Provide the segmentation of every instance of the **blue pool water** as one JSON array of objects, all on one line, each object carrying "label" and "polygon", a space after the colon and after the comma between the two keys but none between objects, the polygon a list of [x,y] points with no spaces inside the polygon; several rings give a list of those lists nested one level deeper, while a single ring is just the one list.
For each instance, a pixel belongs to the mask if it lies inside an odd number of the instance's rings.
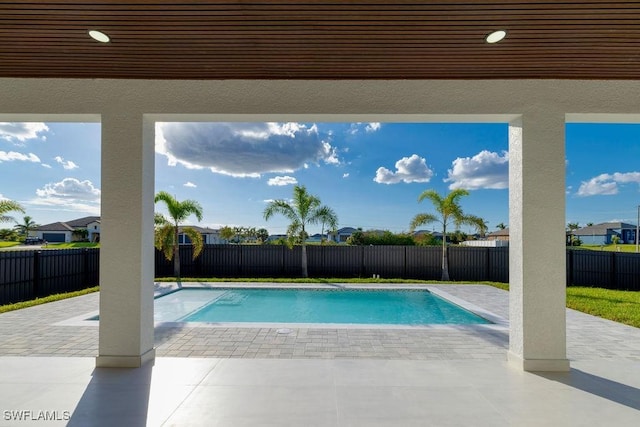
[{"label": "blue pool water", "polygon": [[167,322],[230,322],[374,324],[422,325],[427,324],[486,324],[491,322],[437,296],[426,290],[298,289],[219,289],[184,289],[158,298],[155,303],[155,320]]}]

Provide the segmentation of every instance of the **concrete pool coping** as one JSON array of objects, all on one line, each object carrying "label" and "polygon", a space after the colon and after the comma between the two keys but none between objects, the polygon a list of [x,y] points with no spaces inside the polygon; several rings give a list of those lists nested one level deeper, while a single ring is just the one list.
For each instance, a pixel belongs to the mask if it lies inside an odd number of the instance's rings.
[{"label": "concrete pool coping", "polygon": [[[485,324],[430,324],[418,325],[382,324],[324,323],[249,322],[202,322],[158,321],[154,322],[154,327],[159,328],[275,328],[281,330],[293,328],[337,329],[431,329],[466,328],[470,330],[493,330],[508,331],[509,323],[507,319],[492,312],[453,295],[435,286],[419,284],[391,284],[385,283],[371,284],[329,283],[325,284],[307,283],[227,282],[185,282],[181,283],[161,282],[155,282],[154,299],[185,289],[302,289],[387,290],[400,290],[427,291],[492,323]],[[99,322],[96,318],[100,312],[93,311],[55,323],[54,326],[83,326],[98,327]],[[281,334],[290,333],[282,331]]]}]

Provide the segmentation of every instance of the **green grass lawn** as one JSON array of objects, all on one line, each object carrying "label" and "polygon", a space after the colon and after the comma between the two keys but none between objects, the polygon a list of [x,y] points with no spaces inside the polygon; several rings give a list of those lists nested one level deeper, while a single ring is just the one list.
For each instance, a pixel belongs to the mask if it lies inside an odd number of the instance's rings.
[{"label": "green grass lawn", "polygon": [[20,245],[20,242],[2,241],[0,241],[0,248],[7,248],[15,246]]},{"label": "green grass lawn", "polygon": [[65,299],[96,292],[100,289],[97,285],[96,287],[88,288],[83,290],[71,292],[56,294],[41,298],[37,298],[33,300],[20,302],[11,304],[0,305],[0,313],[11,311],[34,306],[42,304]]},{"label": "green grass lawn", "polygon": [[636,244],[621,244],[615,245],[611,244],[609,245],[582,245],[574,248],[578,249],[582,249],[600,251],[609,251],[635,253],[636,251]]},{"label": "green grass lawn", "polygon": [[628,291],[611,290],[599,288],[577,287],[567,287],[567,307],[573,309],[586,313],[618,322],[640,328],[640,292]]},{"label": "green grass lawn", "polygon": [[100,246],[100,243],[82,242],[73,242],[69,243],[48,243],[46,247],[48,249],[60,249],[81,248],[95,248]]}]

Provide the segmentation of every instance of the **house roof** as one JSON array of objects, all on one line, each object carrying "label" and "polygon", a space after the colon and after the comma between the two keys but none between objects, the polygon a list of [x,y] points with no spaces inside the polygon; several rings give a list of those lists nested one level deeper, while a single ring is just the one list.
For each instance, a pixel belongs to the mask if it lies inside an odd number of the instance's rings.
[{"label": "house roof", "polygon": [[40,226],[35,229],[37,231],[72,231],[76,229],[82,228],[86,228],[90,223],[96,222],[100,223],[100,216],[88,216],[65,222],[57,222]]},{"label": "house roof", "polygon": [[496,231],[489,233],[486,234],[487,237],[492,236],[509,236],[509,229],[508,227],[504,229],[500,229]]},{"label": "house roof", "polygon": [[[23,0],[0,3],[3,42],[0,46],[0,77],[194,79],[536,79],[637,79],[640,74],[640,62],[636,60],[640,42],[640,9],[637,1],[569,0],[443,0],[437,1],[339,0],[290,0],[275,2],[271,0],[200,0],[196,1],[162,0],[101,1],[81,0]],[[485,36],[497,29],[507,29],[507,37],[498,44],[484,43]],[[87,36],[90,29],[100,29],[112,39],[111,43],[100,44]]]},{"label": "house roof", "polygon": [[56,222],[50,224],[42,225],[36,228],[35,231],[54,231],[63,232],[72,231],[75,229],[66,223],[60,222]]},{"label": "house roof", "polygon": [[581,228],[568,233],[575,235],[606,235],[609,230],[636,229],[636,225],[620,222],[609,222],[607,223],[602,223],[589,226]]},{"label": "house roof", "polygon": [[84,228],[88,226],[88,224],[95,222],[100,222],[101,217],[99,216],[89,216],[85,217],[69,221],[64,222],[71,227],[76,228]]},{"label": "house roof", "polygon": [[212,229],[208,227],[204,228],[199,226],[189,225],[185,225],[183,226],[179,226],[178,228],[179,232],[183,232],[182,231],[185,227],[189,227],[193,229],[197,232],[201,234],[219,234],[219,230],[215,229]]},{"label": "house roof", "polygon": [[351,233],[351,234],[359,230],[355,229],[357,228],[349,227],[344,227],[337,230],[337,234],[344,234]]}]

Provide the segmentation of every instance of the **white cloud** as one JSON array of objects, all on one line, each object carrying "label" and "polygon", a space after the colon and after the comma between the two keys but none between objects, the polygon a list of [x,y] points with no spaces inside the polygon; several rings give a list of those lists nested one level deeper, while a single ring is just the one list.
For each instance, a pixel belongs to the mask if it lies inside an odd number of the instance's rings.
[{"label": "white cloud", "polygon": [[336,150],[328,140],[323,139],[315,125],[309,126],[298,123],[161,123],[157,125],[156,152],[167,157],[169,165],[174,166],[179,164],[187,168],[194,169],[208,168],[213,172],[238,177],[258,177],[265,172],[290,173],[310,163],[318,163],[337,164],[339,161]]},{"label": "white cloud", "polygon": [[613,195],[618,194],[619,188],[618,184],[636,183],[640,185],[640,172],[633,172],[621,173],[617,172],[612,174],[602,174],[590,179],[589,181],[583,181],[580,186],[576,194],[581,197],[585,197],[597,195]]},{"label": "white cloud", "polygon": [[32,153],[26,154],[10,151],[11,152],[0,151],[0,163],[4,162],[15,161],[26,161],[35,163],[39,163],[42,161],[36,155]]},{"label": "white cloud", "polygon": [[640,172],[636,172],[620,173],[617,172],[613,174],[613,180],[620,183],[639,183],[640,185]]},{"label": "white cloud", "polygon": [[185,187],[194,188],[198,187],[197,186],[197,185],[189,181],[182,185]]},{"label": "white cloud", "polygon": [[348,134],[354,135],[358,133],[359,132],[361,123],[352,123],[347,131]]},{"label": "white cloud", "polygon": [[0,193],[0,200],[10,200],[8,199],[7,198],[3,196],[4,195]]},{"label": "white cloud", "polygon": [[377,122],[371,122],[373,123],[368,123],[365,128],[365,131],[368,133],[374,132],[378,131],[381,127],[381,123]]},{"label": "white cloud", "polygon": [[91,181],[87,180],[81,181],[75,178],[65,178],[61,181],[56,183],[48,183],[41,189],[36,190],[36,194],[41,197],[57,197],[71,199],[94,200],[98,200],[101,193],[99,189],[95,188]]},{"label": "white cloud", "polygon": [[42,163],[41,166],[45,167],[46,168],[51,169],[52,167],[51,165]]},{"label": "white cloud", "polygon": [[618,193],[617,183],[609,180],[610,175],[606,174],[601,175],[593,178],[588,181],[583,181],[580,186],[578,190],[577,195],[583,197],[598,195],[614,195]]},{"label": "white cloud", "polygon": [[337,155],[337,151],[336,148],[331,146],[330,143],[326,142],[322,142],[322,146],[323,150],[324,158],[325,163],[329,164],[333,164],[335,165],[340,163],[339,159]]},{"label": "white cloud", "polygon": [[351,123],[349,128],[346,132],[352,135],[355,135],[363,130],[367,133],[377,132],[381,127],[381,123],[377,122],[364,123],[360,122],[355,123]]},{"label": "white cloud", "polygon": [[276,177],[269,179],[267,183],[268,183],[269,186],[279,186],[294,185],[298,183],[297,179],[295,177],[287,176],[276,176]]},{"label": "white cloud", "polygon": [[396,184],[402,182],[408,183],[417,182],[428,182],[433,175],[433,171],[427,166],[425,158],[420,157],[416,154],[414,154],[409,157],[404,157],[395,163],[396,171],[393,172],[383,167],[378,167],[374,180],[375,182],[385,184]]},{"label": "white cloud", "polygon": [[351,175],[348,173],[344,173],[342,177],[345,178],[347,178]]},{"label": "white cloud", "polygon": [[3,139],[13,143],[25,142],[26,140],[38,138],[39,133],[48,131],[49,129],[45,123],[39,123],[35,122],[31,123],[18,123],[0,122],[0,139]]},{"label": "white cloud", "polygon": [[82,212],[94,215],[100,215],[100,199],[101,191],[97,188],[88,180],[81,181],[74,178],[64,178],[61,182],[49,183],[42,188],[35,191],[38,198],[30,200],[27,205],[50,206],[77,212]]},{"label": "white cloud", "polygon": [[504,189],[508,188],[509,179],[508,174],[508,165],[509,159],[508,152],[503,151],[501,155],[495,152],[484,150],[472,157],[458,158],[452,162],[452,169],[448,169],[448,177],[443,181],[450,182],[449,189],[454,189],[461,188],[469,190],[484,189]]},{"label": "white cloud", "polygon": [[72,170],[78,168],[80,167],[72,161],[68,160],[69,161],[65,161],[64,158],[60,156],[56,156],[54,159],[57,163],[61,164],[65,170]]}]

